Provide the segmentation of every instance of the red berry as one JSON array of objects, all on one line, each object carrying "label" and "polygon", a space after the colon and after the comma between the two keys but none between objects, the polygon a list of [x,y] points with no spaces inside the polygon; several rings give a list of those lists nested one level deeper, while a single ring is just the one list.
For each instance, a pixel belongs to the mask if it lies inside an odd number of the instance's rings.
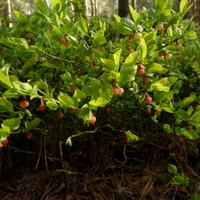
[{"label": "red berry", "polygon": [[46,60],[46,58],[44,57],[40,57],[37,59],[41,62],[47,61]]},{"label": "red berry", "polygon": [[112,109],[110,107],[106,107],[106,111],[108,112]]},{"label": "red berry", "polygon": [[150,104],[152,101],[152,99],[147,93],[145,99],[146,104]]},{"label": "red berry", "polygon": [[156,30],[160,31],[158,32],[163,32],[164,31],[164,27],[163,24],[159,24],[157,25],[156,26]]},{"label": "red berry", "polygon": [[197,74],[196,79],[200,79],[200,75],[198,75]]},{"label": "red berry", "polygon": [[130,48],[129,53],[133,53],[135,51],[131,49]]},{"label": "red berry", "polygon": [[182,44],[178,43],[175,45],[175,49],[180,49],[182,46]]},{"label": "red berry", "polygon": [[60,38],[60,42],[61,44],[65,44],[66,43],[66,39],[64,38]]},{"label": "red berry", "polygon": [[58,119],[62,119],[64,116],[64,115],[62,111],[59,111],[57,117],[58,115]]},{"label": "red berry", "polygon": [[113,88],[113,96],[119,95],[118,94],[118,88]]},{"label": "red berry", "polygon": [[85,55],[80,55],[79,60],[84,61],[85,61],[86,57]]},{"label": "red berry", "polygon": [[144,75],[145,74],[145,70],[142,65],[139,65],[137,72],[138,75]]},{"label": "red berry", "polygon": [[144,77],[143,80],[144,83],[148,83],[149,82],[149,78],[148,77]]},{"label": "red berry", "polygon": [[131,141],[129,137],[126,137],[125,140],[126,143],[129,143]]},{"label": "red berry", "polygon": [[175,135],[171,135],[170,138],[171,141],[174,141],[175,139]]},{"label": "red berry", "polygon": [[122,95],[124,93],[124,89],[122,88],[118,88],[118,95]]},{"label": "red berry", "polygon": [[33,133],[29,132],[26,134],[26,138],[29,140],[32,139],[32,134]]},{"label": "red berry", "polygon": [[66,40],[65,38],[60,38],[60,43],[66,46],[66,47],[70,45],[71,44],[67,41]]},{"label": "red berry", "polygon": [[186,129],[192,131],[193,129],[193,125],[192,127],[189,123],[186,128],[188,128]]},{"label": "red berry", "polygon": [[31,58],[32,62],[36,63],[34,62],[38,62],[38,58],[37,57],[33,57]]},{"label": "red berry", "polygon": [[7,137],[5,140],[0,143],[4,146],[8,146],[6,145],[10,142],[9,141]]},{"label": "red berry", "polygon": [[39,104],[38,108],[40,111],[45,111],[46,110],[46,106],[41,98],[40,105]]},{"label": "red berry", "polygon": [[103,52],[104,50],[105,52],[105,47],[103,46],[101,46],[100,45],[99,50]]},{"label": "red berry", "polygon": [[161,111],[156,110],[155,113],[155,115],[159,116],[161,112]]},{"label": "red berry", "polygon": [[26,100],[22,100],[19,104],[20,107],[24,109],[28,107],[29,106],[29,102]]},{"label": "red berry", "polygon": [[89,124],[93,124],[92,125],[96,122],[96,118],[93,114],[92,117],[89,121],[88,120]]},{"label": "red berry", "polygon": [[169,60],[170,59],[172,58],[172,54],[170,53],[168,54],[166,54],[165,59]]},{"label": "red berry", "polygon": [[151,114],[151,109],[149,107],[147,110],[147,114]]},{"label": "red berry", "polygon": [[90,60],[94,60],[95,56],[94,54],[90,54],[89,58],[90,56]]},{"label": "red berry", "polygon": [[73,114],[77,111],[73,108],[70,108],[68,109],[69,113]]},{"label": "red berry", "polygon": [[72,87],[71,88],[71,92],[74,93],[75,93],[76,89],[74,86]]},{"label": "red berry", "polygon": [[98,64],[94,61],[93,60],[92,64],[94,67]]},{"label": "red berry", "polygon": [[133,36],[135,37],[133,38],[138,40],[142,38],[142,34],[141,33],[137,33]]},{"label": "red berry", "polygon": [[178,138],[178,142],[181,143],[182,143],[184,139],[182,138],[184,137],[180,136]]},{"label": "red berry", "polygon": [[186,187],[185,186],[181,186],[180,190],[183,192],[187,191],[186,190]]},{"label": "red berry", "polygon": [[165,56],[164,58],[164,55],[161,55],[157,58],[160,60],[164,60]]},{"label": "red berry", "polygon": [[133,40],[126,40],[126,44],[129,45],[131,45],[132,41]]}]

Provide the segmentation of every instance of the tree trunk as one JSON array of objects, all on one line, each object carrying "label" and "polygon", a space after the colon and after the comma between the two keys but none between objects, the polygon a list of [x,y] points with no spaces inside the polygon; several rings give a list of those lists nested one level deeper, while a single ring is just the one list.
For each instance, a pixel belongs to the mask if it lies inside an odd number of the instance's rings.
[{"label": "tree trunk", "polygon": [[88,0],[85,0],[85,7],[86,7],[85,11],[86,19],[89,15],[89,11],[88,4]]},{"label": "tree trunk", "polygon": [[94,13],[95,17],[97,14],[97,0],[94,0],[94,11],[95,15]]},{"label": "tree trunk", "polygon": [[132,5],[135,10],[137,10],[137,1],[136,0],[132,0]]},{"label": "tree trunk", "polygon": [[118,0],[118,13],[120,17],[127,17],[129,13],[128,2],[128,0]]},{"label": "tree trunk", "polygon": [[11,24],[12,16],[12,12],[11,1],[9,0],[7,0],[7,16],[9,21],[8,26],[8,27],[12,27],[12,22]]},{"label": "tree trunk", "polygon": [[94,5],[93,0],[90,0],[91,6],[91,16],[94,16]]}]

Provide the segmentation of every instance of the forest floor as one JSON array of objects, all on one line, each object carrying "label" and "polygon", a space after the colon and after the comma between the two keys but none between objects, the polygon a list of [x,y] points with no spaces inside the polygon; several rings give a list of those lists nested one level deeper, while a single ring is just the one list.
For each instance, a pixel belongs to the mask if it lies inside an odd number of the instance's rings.
[{"label": "forest floor", "polygon": [[[76,143],[71,147],[60,143],[56,144],[49,149],[44,149],[44,145],[33,148],[33,141],[26,142],[23,146],[9,146],[1,149],[1,165],[0,199],[3,200],[176,200],[180,199],[185,200],[190,199],[190,194],[198,192],[200,171],[199,162],[200,158],[198,156],[194,161],[194,156],[190,158],[186,158],[187,141],[185,140],[180,144],[176,141],[166,137],[160,136],[136,142],[126,143],[124,141],[109,139],[110,135],[105,132],[101,134],[97,133],[89,136]],[[187,188],[177,187],[171,182],[173,175],[169,173],[166,167],[168,163],[177,164],[192,181]],[[34,153],[41,146],[39,153]]]}]

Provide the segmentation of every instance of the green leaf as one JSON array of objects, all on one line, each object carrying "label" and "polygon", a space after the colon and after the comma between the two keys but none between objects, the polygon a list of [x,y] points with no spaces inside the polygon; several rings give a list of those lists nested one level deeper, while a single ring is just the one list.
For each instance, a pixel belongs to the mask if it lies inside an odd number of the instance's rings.
[{"label": "green leaf", "polygon": [[123,66],[120,72],[120,76],[118,77],[117,78],[117,82],[118,82],[123,85],[124,85],[134,80],[135,80],[135,76],[137,71],[137,65],[127,65],[129,66],[124,65]]},{"label": "green leaf", "polygon": [[181,0],[180,5],[180,13],[181,13],[185,10],[188,5],[188,0]]},{"label": "green leaf", "polygon": [[129,5],[129,9],[132,17],[136,24],[139,24],[140,19],[140,15],[135,11],[131,5]]},{"label": "green leaf", "polygon": [[190,40],[193,40],[197,38],[197,35],[195,31],[188,31],[184,33],[183,36],[184,37],[185,37]]},{"label": "green leaf", "polygon": [[0,113],[3,112],[12,112],[13,110],[13,106],[11,102],[1,97],[0,98]]},{"label": "green leaf", "polygon": [[58,106],[55,100],[54,99],[50,99],[52,100],[48,100],[46,103],[46,106],[51,110],[57,110],[58,108]]},{"label": "green leaf", "polygon": [[162,85],[160,82],[155,82],[157,83],[153,83],[150,88],[151,91],[161,91],[168,92],[170,89],[170,87]]},{"label": "green leaf", "polygon": [[133,52],[127,56],[127,58],[125,60],[124,64],[129,64],[133,65],[137,63],[139,55],[139,52],[137,51],[135,51]]},{"label": "green leaf", "polygon": [[191,116],[189,120],[191,124],[198,125],[200,122],[200,111],[196,111],[195,109],[195,113]]},{"label": "green leaf", "polygon": [[[172,13],[169,19],[168,24],[171,25],[176,24],[181,18],[180,19],[180,14],[178,13]],[[171,26],[170,27],[171,29]]]},{"label": "green leaf", "polygon": [[116,71],[118,71],[120,61],[120,57],[122,50],[123,49],[118,49],[120,50],[116,51],[113,55],[115,66],[117,68]]},{"label": "green leaf", "polygon": [[141,51],[141,55],[143,59],[146,57],[147,51],[147,47],[144,39],[142,38],[141,37],[139,44],[138,48],[137,46],[137,51]]},{"label": "green leaf", "polygon": [[32,121],[28,122],[30,121],[25,121],[25,127],[29,130],[36,128],[40,123],[41,121],[41,119],[36,117],[36,119],[35,117]]},{"label": "green leaf", "polygon": [[19,81],[13,81],[12,83],[14,88],[17,89],[18,92],[22,95],[26,95],[31,94],[32,90],[32,86],[28,83],[24,83]]},{"label": "green leaf", "polygon": [[95,91],[94,86],[93,88],[90,84],[90,86],[85,86],[82,88],[82,92],[87,96],[92,96],[92,95]]},{"label": "green leaf", "polygon": [[45,16],[49,15],[48,14],[48,11],[49,9],[47,4],[46,1],[40,0],[36,0],[36,2],[35,2],[37,7],[41,13]]},{"label": "green leaf", "polygon": [[183,84],[182,85],[182,80],[180,80],[176,82],[173,86],[173,90],[178,91],[182,88]]},{"label": "green leaf", "polygon": [[165,77],[163,78],[156,82],[156,83],[160,83],[161,85],[171,87],[177,80],[177,78],[175,77]]},{"label": "green leaf", "polygon": [[124,28],[130,31],[133,31],[135,27],[135,24],[131,19],[127,18],[121,18],[120,21]]},{"label": "green leaf", "polygon": [[62,6],[60,0],[50,0],[52,6],[54,11],[56,12],[60,12]]},{"label": "green leaf", "polygon": [[71,137],[68,137],[65,144],[71,146],[72,146],[72,144]]},{"label": "green leaf", "polygon": [[102,29],[96,32],[95,37],[94,35],[93,43],[94,47],[97,47],[102,45],[106,43],[107,41],[105,37],[104,36],[105,28]]},{"label": "green leaf", "polygon": [[195,101],[196,97],[197,96],[189,96],[191,97],[187,97],[182,100],[182,107],[187,107],[188,106]]},{"label": "green leaf", "polygon": [[171,128],[169,124],[163,124],[163,128],[165,132],[166,131],[168,133],[173,133],[173,129]]},{"label": "green leaf", "polygon": [[6,76],[1,70],[0,73],[0,81],[2,82],[9,87],[12,87],[12,85],[8,76]]},{"label": "green leaf", "polygon": [[156,38],[156,33],[158,32],[155,31],[151,31],[153,32],[146,33],[143,37],[144,41],[145,39],[146,44],[147,42],[153,40],[151,39],[155,40]]},{"label": "green leaf", "polygon": [[200,66],[198,62],[196,61],[195,61],[191,63],[193,65],[191,66],[194,70],[195,71],[196,71],[198,75],[200,72]]},{"label": "green leaf", "polygon": [[69,72],[65,72],[65,74],[63,74],[60,76],[64,82],[68,82],[69,83],[73,82],[73,79],[70,73]]},{"label": "green leaf", "polygon": [[11,88],[7,90],[3,93],[2,97],[3,96],[5,98],[19,98],[21,95],[16,88]]},{"label": "green leaf", "polygon": [[67,94],[62,92],[60,92],[60,96],[59,94],[58,99],[60,102],[61,107],[69,108],[74,106],[74,102],[72,98]]},{"label": "green leaf", "polygon": [[188,121],[189,117],[186,111],[182,109],[179,108],[175,113],[175,119],[176,117],[180,118],[185,121]]},{"label": "green leaf", "polygon": [[114,61],[109,59],[102,58],[100,59],[101,61],[106,67],[107,68],[112,71],[114,71],[116,66]]},{"label": "green leaf", "polygon": [[180,174],[177,175],[172,178],[173,185],[174,184],[180,186],[178,185],[182,185],[187,186],[189,183],[189,178],[182,175],[183,174],[178,175]]},{"label": "green leaf", "polygon": [[169,113],[173,113],[174,112],[173,109],[174,111],[173,107],[171,107],[167,104],[164,103],[160,105],[159,108],[159,109]]},{"label": "green leaf", "polygon": [[8,126],[8,129],[4,130],[6,129],[0,129],[0,142],[4,141],[10,134],[10,131]]},{"label": "green leaf", "polygon": [[172,76],[175,76],[182,79],[187,79],[187,78],[182,72],[177,69],[173,69],[168,73]]},{"label": "green leaf", "polygon": [[194,194],[192,195],[190,200],[200,200],[200,195],[198,194]]},{"label": "green leaf", "polygon": [[184,136],[188,139],[191,140],[195,140],[199,138],[199,136],[197,132],[192,130],[193,131],[187,130],[187,128],[181,128],[180,131],[179,135],[180,134]]},{"label": "green leaf", "polygon": [[92,113],[89,107],[88,108],[88,104],[85,104],[82,108],[80,112],[78,113],[78,117],[83,119],[84,123],[88,122],[88,119],[89,121],[92,117]]},{"label": "green leaf", "polygon": [[190,117],[191,116],[194,110],[193,106],[190,106],[187,111],[187,113]]},{"label": "green leaf", "polygon": [[114,16],[117,22],[117,31],[122,34],[125,35],[131,34],[129,33],[131,32],[130,28],[125,27],[121,22],[121,20],[120,16],[119,16],[116,14],[114,14]]},{"label": "green leaf", "polygon": [[24,24],[27,22],[27,17],[18,11],[16,10],[13,11],[13,12],[19,23]]},{"label": "green leaf", "polygon": [[91,106],[97,107],[101,106],[99,107],[104,107],[106,104],[110,102],[113,96],[112,89],[112,88],[111,84],[107,84],[105,83],[101,85],[102,86],[98,88],[100,89],[96,89],[96,92],[92,95],[91,100],[89,103]]},{"label": "green leaf", "polygon": [[138,141],[139,139],[140,138],[129,130],[125,132],[126,136],[127,137],[131,139],[129,140]]},{"label": "green leaf", "polygon": [[122,66],[120,71],[120,75],[121,76],[117,77],[117,81],[121,83],[121,84],[125,84],[130,82],[134,80],[135,80],[135,76],[137,71],[137,65],[135,65],[137,62],[139,56],[139,52],[137,51],[136,51],[132,53],[125,59],[125,61]]},{"label": "green leaf", "polygon": [[176,166],[172,164],[168,164],[167,166],[167,170],[171,173],[175,175],[178,173],[177,167]]},{"label": "green leaf", "polygon": [[10,128],[10,131],[17,130],[19,128],[21,120],[18,118],[12,118],[4,120],[2,124],[1,125],[3,129],[3,126],[6,126]]},{"label": "green leaf", "polygon": [[60,20],[59,16],[55,13],[54,12],[51,18],[52,24],[56,27],[60,29],[61,25],[64,25],[62,21]]},{"label": "green leaf", "polygon": [[58,66],[54,64],[47,62],[45,62],[39,65],[42,66],[53,69],[58,69]]},{"label": "green leaf", "polygon": [[79,27],[78,27],[81,32],[87,35],[88,31],[86,20],[82,17],[80,17],[79,20]]},{"label": "green leaf", "polygon": [[169,92],[165,92],[155,91],[154,93],[154,97],[156,101],[156,102],[160,102],[160,104],[165,103],[167,103],[171,101],[175,92],[171,90]]},{"label": "green leaf", "polygon": [[167,72],[169,70],[167,69],[162,67],[162,65],[157,63],[152,63],[154,64],[151,64],[149,68],[147,70],[147,74],[150,73],[157,73],[162,74]]},{"label": "green leaf", "polygon": [[102,97],[98,97],[97,99],[93,100],[92,99],[89,103],[89,105],[96,107],[104,107],[109,101],[106,99]]},{"label": "green leaf", "polygon": [[80,89],[76,89],[76,90],[73,96],[73,99],[76,99],[76,101],[80,102],[81,100],[86,98],[86,96],[84,92],[79,90]]}]

